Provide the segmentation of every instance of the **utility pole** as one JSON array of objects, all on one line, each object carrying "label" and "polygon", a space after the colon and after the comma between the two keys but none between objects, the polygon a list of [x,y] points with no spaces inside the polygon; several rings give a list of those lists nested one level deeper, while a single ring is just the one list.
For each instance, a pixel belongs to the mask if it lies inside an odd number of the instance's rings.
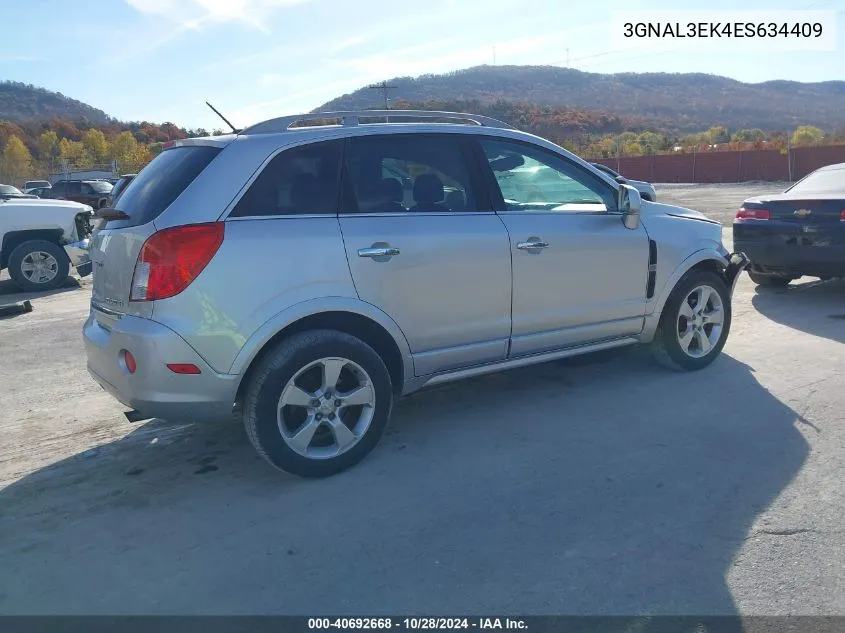
[{"label": "utility pole", "polygon": [[388,91],[392,89],[396,89],[398,86],[389,85],[385,80],[383,82],[369,86],[369,88],[381,91],[383,96],[384,102],[384,108],[385,110],[389,109],[389,104]]}]

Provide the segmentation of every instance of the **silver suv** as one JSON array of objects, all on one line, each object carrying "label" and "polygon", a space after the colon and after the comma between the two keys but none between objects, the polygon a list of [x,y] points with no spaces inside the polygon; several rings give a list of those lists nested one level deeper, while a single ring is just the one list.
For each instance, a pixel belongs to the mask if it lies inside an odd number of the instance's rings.
[{"label": "silver suv", "polygon": [[[263,122],[229,136],[174,141],[127,186],[91,245],[94,274],[90,316],[83,328],[90,373],[99,384],[136,413],[131,416],[203,420],[240,414],[256,450],[275,467],[300,476],[327,476],[356,464],[374,448],[385,430],[394,398],[432,384],[635,343],[650,343],[660,361],[676,369],[701,370],[719,355],[731,328],[731,290],[747,258],[727,252],[721,242],[721,225],[694,211],[640,200],[639,193],[550,142],[485,117],[453,113],[366,111],[286,117]],[[558,179],[533,179],[537,168],[554,170]],[[338,124],[309,125],[317,119],[334,119]]]}]

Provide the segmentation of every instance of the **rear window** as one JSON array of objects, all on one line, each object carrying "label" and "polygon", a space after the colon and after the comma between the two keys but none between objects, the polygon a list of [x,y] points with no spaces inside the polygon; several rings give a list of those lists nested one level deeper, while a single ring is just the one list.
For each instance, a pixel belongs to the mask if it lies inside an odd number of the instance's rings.
[{"label": "rear window", "polygon": [[813,172],[787,190],[789,193],[806,194],[822,194],[841,193],[845,197],[845,168],[833,169]]},{"label": "rear window", "polygon": [[130,221],[110,221],[107,226],[136,226],[148,223],[157,217],[183,192],[214,158],[221,151],[218,147],[200,146],[183,146],[165,150],[143,169],[125,188],[120,195],[117,208],[130,216]]}]

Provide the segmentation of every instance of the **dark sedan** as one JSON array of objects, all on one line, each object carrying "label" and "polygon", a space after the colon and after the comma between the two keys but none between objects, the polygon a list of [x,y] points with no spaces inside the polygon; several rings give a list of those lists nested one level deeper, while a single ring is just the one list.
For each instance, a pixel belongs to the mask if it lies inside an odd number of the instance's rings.
[{"label": "dark sedan", "polygon": [[804,275],[826,278],[845,276],[845,162],[817,169],[782,193],[746,199],[737,213],[733,225],[734,249],[745,253],[751,260],[749,275],[754,282],[761,285],[784,286]]},{"label": "dark sedan", "polygon": [[9,185],[0,184],[0,200],[36,199],[37,196],[30,194],[25,194],[16,187]]}]

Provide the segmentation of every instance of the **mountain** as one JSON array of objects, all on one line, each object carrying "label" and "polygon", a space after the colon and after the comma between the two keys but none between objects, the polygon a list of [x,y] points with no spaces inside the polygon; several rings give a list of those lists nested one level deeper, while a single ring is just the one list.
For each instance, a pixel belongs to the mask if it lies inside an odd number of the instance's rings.
[{"label": "mountain", "polygon": [[[813,125],[829,130],[845,124],[845,81],[810,83],[775,81],[753,84],[714,75],[695,73],[632,73],[600,74],[553,66],[491,66],[485,65],[445,74],[389,79],[388,84],[397,87],[389,92],[391,99],[417,103],[433,101],[478,101],[482,103],[501,101],[522,101],[556,107],[596,111],[624,117],[634,117],[655,127],[676,132],[697,131],[718,124],[734,130],[740,128],[759,128],[768,131],[793,129],[799,125]],[[322,111],[380,107],[382,93],[368,86],[339,97],[316,109]]]},{"label": "mountain", "polygon": [[47,120],[55,118],[70,120],[79,120],[86,119],[92,124],[98,125],[111,123],[112,119],[103,111],[61,94],[27,84],[17,82],[3,81],[0,85],[0,120],[17,121]]}]

